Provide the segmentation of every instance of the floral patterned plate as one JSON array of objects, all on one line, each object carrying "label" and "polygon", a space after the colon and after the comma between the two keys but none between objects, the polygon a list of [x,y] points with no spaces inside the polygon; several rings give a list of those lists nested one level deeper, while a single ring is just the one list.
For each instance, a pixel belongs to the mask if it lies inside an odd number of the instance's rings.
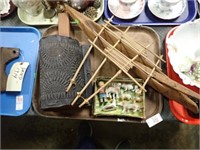
[{"label": "floral patterned plate", "polygon": [[153,14],[157,17],[161,19],[167,20],[174,19],[178,17],[182,14],[186,7],[187,3],[187,1],[185,0],[180,1],[179,3],[167,10],[164,10],[159,7],[159,4],[162,2],[159,0],[148,0],[148,7]]}]

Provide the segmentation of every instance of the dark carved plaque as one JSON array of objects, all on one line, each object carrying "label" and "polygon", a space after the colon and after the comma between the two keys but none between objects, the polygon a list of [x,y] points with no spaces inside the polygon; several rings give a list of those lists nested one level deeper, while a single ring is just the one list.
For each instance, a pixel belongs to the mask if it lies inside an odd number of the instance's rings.
[{"label": "dark carved plaque", "polygon": [[[56,108],[64,106],[69,105],[76,96],[77,92],[78,92],[82,89],[86,82],[86,75],[84,67],[81,70],[76,79],[76,84],[71,87],[70,91],[66,93],[66,88],[69,84],[71,78],[72,78],[81,62],[83,58],[83,46],[81,46],[77,40],[68,37],[53,35],[54,36],[49,36],[45,38],[41,39],[40,44],[39,59],[40,79],[40,83],[41,97],[40,95],[41,107],[42,109],[51,108]],[[85,96],[85,93],[82,95]]]}]

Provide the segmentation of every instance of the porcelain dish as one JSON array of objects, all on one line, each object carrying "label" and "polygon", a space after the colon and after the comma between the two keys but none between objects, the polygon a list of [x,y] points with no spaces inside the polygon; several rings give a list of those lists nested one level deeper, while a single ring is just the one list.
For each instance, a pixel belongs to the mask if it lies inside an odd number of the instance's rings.
[{"label": "porcelain dish", "polygon": [[23,10],[19,8],[18,9],[18,16],[20,20],[24,23],[28,25],[51,25],[56,24],[58,23],[58,19],[57,15],[50,19],[44,17],[43,14],[43,9],[42,11],[39,15],[35,16],[32,16],[27,13]]},{"label": "porcelain dish", "polygon": [[[51,19],[45,18],[43,14],[44,10],[42,10],[42,11],[39,15],[35,16],[31,16],[28,14],[23,10],[19,8],[18,9],[18,16],[20,20],[24,23],[28,25],[53,25],[58,23],[58,16],[56,15],[52,18]],[[97,16],[96,19],[95,17],[93,21],[97,21],[102,15],[104,11],[104,0],[101,0],[101,5],[99,9],[98,10]]]},{"label": "porcelain dish", "polygon": [[[9,2],[9,7],[10,7],[8,12],[6,13],[4,13],[0,14],[1,18],[7,17],[9,15],[14,11],[16,7],[11,0]],[[3,6],[2,3],[1,5]]]},{"label": "porcelain dish", "polygon": [[[192,113],[182,105],[178,103],[174,100],[173,99],[169,99],[169,103],[170,109],[173,115],[180,121],[186,124],[200,125],[200,119],[198,115],[200,114],[196,114]],[[169,31],[166,36],[165,40],[165,44],[166,60],[167,70],[167,74],[170,78],[193,91],[199,93],[199,88],[198,88],[195,86],[188,85],[184,84],[182,80],[176,72],[174,71],[169,59],[168,52],[169,51],[168,49],[167,42],[170,37],[173,36],[174,31],[180,26],[176,26],[169,30]]]},{"label": "porcelain dish", "polygon": [[145,0],[135,0],[137,1],[129,6],[126,6],[129,4],[121,4],[120,0],[108,0],[108,8],[114,16],[115,16],[121,19],[131,19],[138,16],[143,10],[145,5]]},{"label": "porcelain dish", "polygon": [[200,20],[197,20],[193,22],[188,22],[180,25],[174,32],[173,36],[172,36],[166,40],[168,51],[168,53],[169,59],[174,71],[177,73],[182,80],[184,84],[189,85],[195,86],[199,88],[200,88],[200,37]]},{"label": "porcelain dish", "polygon": [[99,20],[102,15],[103,15],[104,9],[104,0],[101,0],[101,4],[100,8],[98,8],[97,12],[98,10],[97,17],[95,18],[94,19],[93,21],[95,21]]},{"label": "porcelain dish", "polygon": [[175,5],[170,7],[170,9],[165,10],[160,8],[160,6],[161,0],[148,0],[148,7],[152,14],[153,14],[157,17],[161,19],[168,20],[174,19],[180,16],[184,11],[187,5],[187,0],[182,0],[178,3]]}]

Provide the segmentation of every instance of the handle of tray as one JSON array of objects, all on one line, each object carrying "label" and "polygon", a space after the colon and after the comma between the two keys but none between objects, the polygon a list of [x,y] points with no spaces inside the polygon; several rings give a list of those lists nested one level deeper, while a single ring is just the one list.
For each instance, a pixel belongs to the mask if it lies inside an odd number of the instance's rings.
[{"label": "handle of tray", "polygon": [[66,12],[63,13],[59,13],[58,16],[58,34],[62,36],[68,36],[69,38],[70,34],[70,24],[69,17],[68,13],[64,13]]}]

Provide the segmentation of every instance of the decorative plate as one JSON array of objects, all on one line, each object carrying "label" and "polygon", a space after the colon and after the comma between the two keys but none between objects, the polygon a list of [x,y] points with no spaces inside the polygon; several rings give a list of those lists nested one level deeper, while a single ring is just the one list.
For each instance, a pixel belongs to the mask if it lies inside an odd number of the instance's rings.
[{"label": "decorative plate", "polygon": [[183,81],[183,83],[187,85],[188,84],[200,88],[200,37],[200,20],[197,20],[193,22],[188,22],[179,26],[174,32],[174,34],[169,38],[166,41],[168,49],[168,53],[170,62],[172,65],[173,69],[179,76]]},{"label": "decorative plate", "polygon": [[[184,123],[189,124],[199,125],[200,123],[199,114],[194,114],[192,113],[180,104],[175,101],[170,99],[169,102],[170,108],[174,116],[179,120]],[[166,36],[165,42],[166,48],[166,56],[167,72],[168,76],[172,79],[181,84],[194,91],[198,93],[199,92],[199,88],[195,87],[197,86],[185,85],[182,81],[182,80],[176,72],[174,72],[172,65],[170,63],[169,56],[167,55],[168,53],[168,47],[166,41],[172,36],[174,32],[177,28],[178,26],[171,29]]]},{"label": "decorative plate", "polygon": [[108,7],[112,14],[113,14],[117,17],[123,19],[131,19],[138,16],[143,10],[145,5],[145,0],[138,0],[134,3],[129,6],[130,5],[125,4],[121,4],[120,1],[121,0],[108,0]]},{"label": "decorative plate", "polygon": [[187,1],[185,0],[183,0],[178,3],[174,6],[173,6],[169,9],[168,10],[164,10],[160,9],[160,8],[159,4],[161,3],[160,0],[148,0],[148,7],[151,12],[157,17],[161,19],[167,20],[174,19],[178,17],[182,14],[186,7],[187,3]]}]

